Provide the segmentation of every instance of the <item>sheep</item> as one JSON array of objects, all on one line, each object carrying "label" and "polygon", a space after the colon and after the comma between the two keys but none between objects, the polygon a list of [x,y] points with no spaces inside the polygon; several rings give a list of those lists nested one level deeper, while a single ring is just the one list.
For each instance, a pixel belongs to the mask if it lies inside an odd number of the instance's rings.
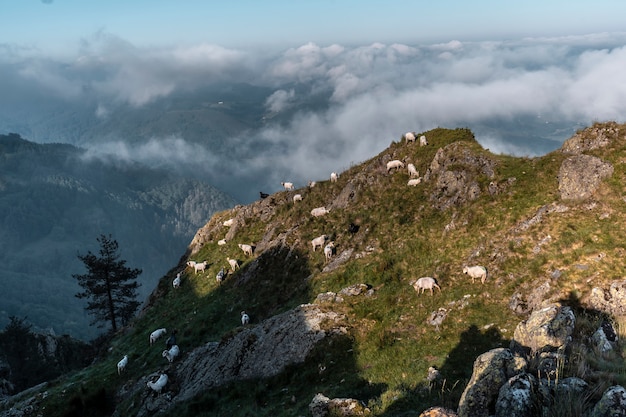
[{"label": "sheep", "polygon": [[388,174],[391,170],[395,169],[404,168],[405,166],[403,162],[399,160],[391,160],[393,161],[389,161],[386,166]]},{"label": "sheep", "polygon": [[219,239],[217,243],[219,246],[226,245],[226,239]]},{"label": "sheep", "polygon": [[333,254],[334,243],[335,242],[331,241],[324,247],[324,252],[326,261],[330,261],[331,258]]},{"label": "sheep", "polygon": [[319,217],[324,215],[330,212],[330,209],[326,209],[325,207],[318,207],[311,210],[311,215],[315,217]]},{"label": "sheep", "polygon": [[285,190],[290,191],[294,190],[294,186],[292,182],[281,182],[281,184]]},{"label": "sheep", "polygon": [[244,244],[238,244],[238,247],[243,251],[245,255],[252,256],[253,254],[253,247],[252,245]]},{"label": "sheep", "polygon": [[413,163],[409,163],[407,166],[409,176],[412,177],[419,177],[419,173]]},{"label": "sheep", "polygon": [[181,273],[179,272],[176,277],[173,281],[172,284],[174,289],[176,289],[180,287],[181,281]]},{"label": "sheep", "polygon": [[124,357],[117,363],[117,367],[118,375],[121,375],[126,369],[126,367],[128,363],[128,355],[124,355]]},{"label": "sheep", "polygon": [[156,382],[149,381],[147,382],[147,386],[157,393],[160,394],[163,388],[164,388],[168,381],[168,376],[165,372],[159,376],[159,377]]},{"label": "sheep", "polygon": [[300,194],[295,194],[293,197],[293,202],[295,203],[299,201],[302,201],[302,195]]},{"label": "sheep", "polygon": [[408,186],[416,186],[421,183],[422,178],[421,177],[419,178],[414,178],[410,179],[407,183]]},{"label": "sheep", "polygon": [[406,133],[405,133],[404,137],[407,143],[412,142],[414,142],[416,139],[415,133],[413,132],[408,132]]},{"label": "sheep", "polygon": [[167,359],[171,364],[179,354],[180,352],[178,345],[173,345],[169,350],[165,350],[162,352],[162,356]]},{"label": "sheep", "polygon": [[327,235],[323,234],[311,240],[312,247],[314,252],[319,245],[320,249],[324,244],[326,240],[328,237]]},{"label": "sheep", "polygon": [[187,260],[186,265],[189,267],[193,268],[195,266],[196,262],[191,260],[189,261],[188,262]]},{"label": "sheep", "polygon": [[428,288],[433,296],[433,288],[438,288],[441,292],[441,288],[437,284],[435,279],[431,277],[421,277],[411,284],[415,289],[417,291],[421,294]]},{"label": "sheep", "polygon": [[314,188],[316,184],[316,182],[314,181],[309,181],[308,183],[308,187],[310,188]]},{"label": "sheep", "polygon": [[227,260],[230,265],[233,272],[237,269],[239,268],[239,264],[238,260],[227,257]]},{"label": "sheep", "polygon": [[483,266],[477,265],[475,266],[464,266],[463,271],[463,273],[469,275],[472,279],[472,283],[474,283],[475,278],[480,278],[482,283],[484,284],[487,277],[487,269]]},{"label": "sheep", "polygon": [[167,332],[166,329],[167,328],[161,328],[152,332],[149,337],[150,345],[152,345],[161,337]]},{"label": "sheep", "polygon": [[202,261],[204,262],[196,263],[194,266],[195,274],[199,273],[197,272],[200,271],[205,271],[206,267],[207,267],[208,263],[207,261]]},{"label": "sheep", "polygon": [[330,181],[333,182],[337,182],[338,178],[338,174],[336,172],[332,172],[330,176]]},{"label": "sheep", "polygon": [[232,218],[229,219],[223,222],[223,226],[228,227],[232,226],[234,222],[234,219]]},{"label": "sheep", "polygon": [[241,321],[243,326],[249,324],[250,318],[248,314],[244,311],[241,311]]},{"label": "sheep", "polygon": [[422,146],[427,146],[428,144],[427,140],[425,135],[421,135],[419,138],[419,145]]},{"label": "sheep", "polygon": [[225,268],[221,268],[219,272],[216,275],[216,280],[219,286],[223,280],[226,274],[226,273],[224,269]]}]

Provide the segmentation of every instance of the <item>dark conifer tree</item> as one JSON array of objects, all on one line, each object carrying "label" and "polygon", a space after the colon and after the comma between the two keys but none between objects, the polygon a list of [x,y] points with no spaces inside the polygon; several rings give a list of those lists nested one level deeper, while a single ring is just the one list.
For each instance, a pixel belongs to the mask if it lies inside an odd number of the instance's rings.
[{"label": "dark conifer tree", "polygon": [[84,274],[72,274],[84,291],[76,294],[78,298],[86,298],[90,300],[85,308],[94,318],[91,324],[100,327],[104,327],[106,323],[110,323],[112,331],[116,331],[119,325],[125,325],[135,313],[140,304],[137,300],[137,289],[140,285],[136,280],[142,269],[134,269],[126,267],[126,260],[119,260],[118,247],[118,242],[110,236],[101,235],[97,240],[100,244],[99,257],[89,251],[84,255],[77,256],[83,262],[88,272]]}]

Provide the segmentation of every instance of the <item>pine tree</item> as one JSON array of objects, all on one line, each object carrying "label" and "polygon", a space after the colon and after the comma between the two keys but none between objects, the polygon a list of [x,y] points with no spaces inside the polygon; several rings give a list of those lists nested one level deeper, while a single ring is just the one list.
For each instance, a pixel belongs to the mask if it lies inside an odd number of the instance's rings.
[{"label": "pine tree", "polygon": [[118,329],[118,324],[124,326],[135,313],[140,304],[137,300],[137,288],[141,285],[135,280],[143,270],[128,268],[125,260],[119,260],[118,247],[118,242],[110,236],[101,235],[97,240],[100,244],[99,257],[89,251],[84,255],[77,256],[83,262],[88,272],[84,274],[72,274],[84,291],[76,294],[76,298],[89,298],[90,300],[85,308],[94,318],[90,325],[96,324],[100,328],[110,323],[113,333]]}]

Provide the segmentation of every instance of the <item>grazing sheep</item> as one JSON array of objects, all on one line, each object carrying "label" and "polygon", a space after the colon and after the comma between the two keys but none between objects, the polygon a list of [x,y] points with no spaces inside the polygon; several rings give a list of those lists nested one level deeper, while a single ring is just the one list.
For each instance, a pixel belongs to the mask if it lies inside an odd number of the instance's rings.
[{"label": "grazing sheep", "polygon": [[216,280],[219,286],[223,280],[226,274],[226,273],[224,269],[225,268],[221,268],[219,272],[216,275]]},{"label": "grazing sheep", "polygon": [[328,236],[324,234],[311,240],[312,247],[314,252],[319,245],[320,249],[324,244]]},{"label": "grazing sheep", "polygon": [[408,186],[416,186],[421,183],[422,178],[420,177],[421,178],[416,178],[410,179],[407,183]]},{"label": "grazing sheep", "polygon": [[419,177],[419,173],[413,163],[409,163],[407,166],[409,176],[412,177]]},{"label": "grazing sheep", "polygon": [[326,209],[325,207],[318,207],[311,210],[311,215],[315,217],[319,217],[324,215],[330,212],[330,209]]},{"label": "grazing sheep", "polygon": [[166,329],[167,328],[161,328],[152,332],[149,337],[150,345],[154,344],[155,342],[167,332]]},{"label": "grazing sheep", "polygon": [[332,172],[330,176],[330,181],[333,182],[337,182],[338,178],[338,174],[336,172]]},{"label": "grazing sheep", "polygon": [[428,144],[427,140],[425,135],[421,135],[419,138],[419,145],[422,146],[427,146]]},{"label": "grazing sheep", "polygon": [[199,271],[205,271],[206,268],[208,264],[207,260],[202,262],[198,263],[195,263],[194,267],[195,273],[196,275],[198,272]]},{"label": "grazing sheep", "polygon": [[473,284],[475,279],[476,278],[480,278],[483,285],[487,277],[487,269],[483,266],[476,265],[478,266],[476,266],[465,266],[463,269],[463,273],[469,275],[472,279]]},{"label": "grazing sheep", "polygon": [[176,277],[173,281],[172,284],[175,289],[179,288],[181,283],[181,273],[179,272]]},{"label": "grazing sheep", "polygon": [[335,242],[331,241],[324,247],[324,252],[326,261],[330,261],[331,258],[333,254],[334,243]]},{"label": "grazing sheep", "polygon": [[241,311],[241,321],[243,326],[249,324],[250,318],[248,314],[244,311]]},{"label": "grazing sheep", "polygon": [[237,269],[239,268],[239,264],[238,260],[227,257],[227,260],[230,265],[231,268],[233,272]]},{"label": "grazing sheep", "polygon": [[191,260],[189,261],[188,262],[187,260],[186,265],[189,267],[193,268],[195,266],[196,262]]},{"label": "grazing sheep", "polygon": [[404,168],[405,166],[403,162],[399,160],[391,160],[393,161],[389,161],[386,166],[388,174],[391,170],[395,169]]},{"label": "grazing sheep", "polygon": [[404,137],[407,143],[412,142],[413,142],[416,140],[416,136],[414,132],[408,132],[406,133],[405,133]]},{"label": "grazing sheep", "polygon": [[294,184],[291,182],[281,182],[281,184],[285,190],[290,191],[294,190]]},{"label": "grazing sheep", "polygon": [[243,251],[245,255],[252,256],[253,254],[253,247],[252,245],[244,244],[238,244],[238,247]]},{"label": "grazing sheep", "polygon": [[117,363],[117,367],[118,375],[122,375],[120,374],[125,371],[128,363],[128,355],[124,355],[124,357]]},{"label": "grazing sheep", "polygon": [[217,243],[220,247],[221,246],[226,244],[226,239],[221,239],[220,240],[219,239]]},{"label": "grazing sheep", "polygon": [[298,201],[302,201],[302,195],[300,194],[295,194],[293,197],[293,202],[296,203]]},{"label": "grazing sheep", "polygon": [[412,285],[415,289],[417,291],[421,294],[428,288],[433,296],[433,288],[438,288],[441,292],[441,288],[437,284],[435,279],[431,277],[423,277],[416,280]]},{"label": "grazing sheep", "polygon": [[169,350],[165,350],[162,352],[162,356],[167,359],[171,364],[179,354],[180,352],[178,345],[173,345]]},{"label": "grazing sheep", "polygon": [[223,222],[223,226],[228,227],[232,226],[234,222],[234,219],[232,218],[229,219]]},{"label": "grazing sheep", "polygon": [[265,199],[265,198],[269,197],[269,194],[263,192],[259,192],[260,196],[261,199]]},{"label": "grazing sheep", "polygon": [[159,377],[155,382],[149,381],[147,382],[147,386],[157,393],[160,394],[163,388],[164,388],[168,381],[168,374],[164,373],[159,376]]},{"label": "grazing sheep", "polygon": [[316,184],[316,182],[314,181],[309,181],[308,183],[308,187],[310,188],[314,188]]}]

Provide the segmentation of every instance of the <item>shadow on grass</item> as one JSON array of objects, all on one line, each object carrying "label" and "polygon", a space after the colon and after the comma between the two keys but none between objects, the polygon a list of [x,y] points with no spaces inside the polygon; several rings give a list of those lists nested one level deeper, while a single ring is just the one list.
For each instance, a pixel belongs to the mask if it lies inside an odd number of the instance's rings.
[{"label": "shadow on grass", "polygon": [[444,364],[438,369],[439,377],[434,381],[428,382],[426,374],[423,381],[414,388],[407,391],[404,396],[393,403],[381,416],[385,417],[410,416],[418,416],[423,411],[434,406],[439,406],[456,411],[461,396],[471,376],[475,359],[480,355],[492,349],[509,346],[510,340],[503,338],[499,330],[494,327],[482,331],[475,325],[471,325],[461,333],[459,343],[450,351]]}]

